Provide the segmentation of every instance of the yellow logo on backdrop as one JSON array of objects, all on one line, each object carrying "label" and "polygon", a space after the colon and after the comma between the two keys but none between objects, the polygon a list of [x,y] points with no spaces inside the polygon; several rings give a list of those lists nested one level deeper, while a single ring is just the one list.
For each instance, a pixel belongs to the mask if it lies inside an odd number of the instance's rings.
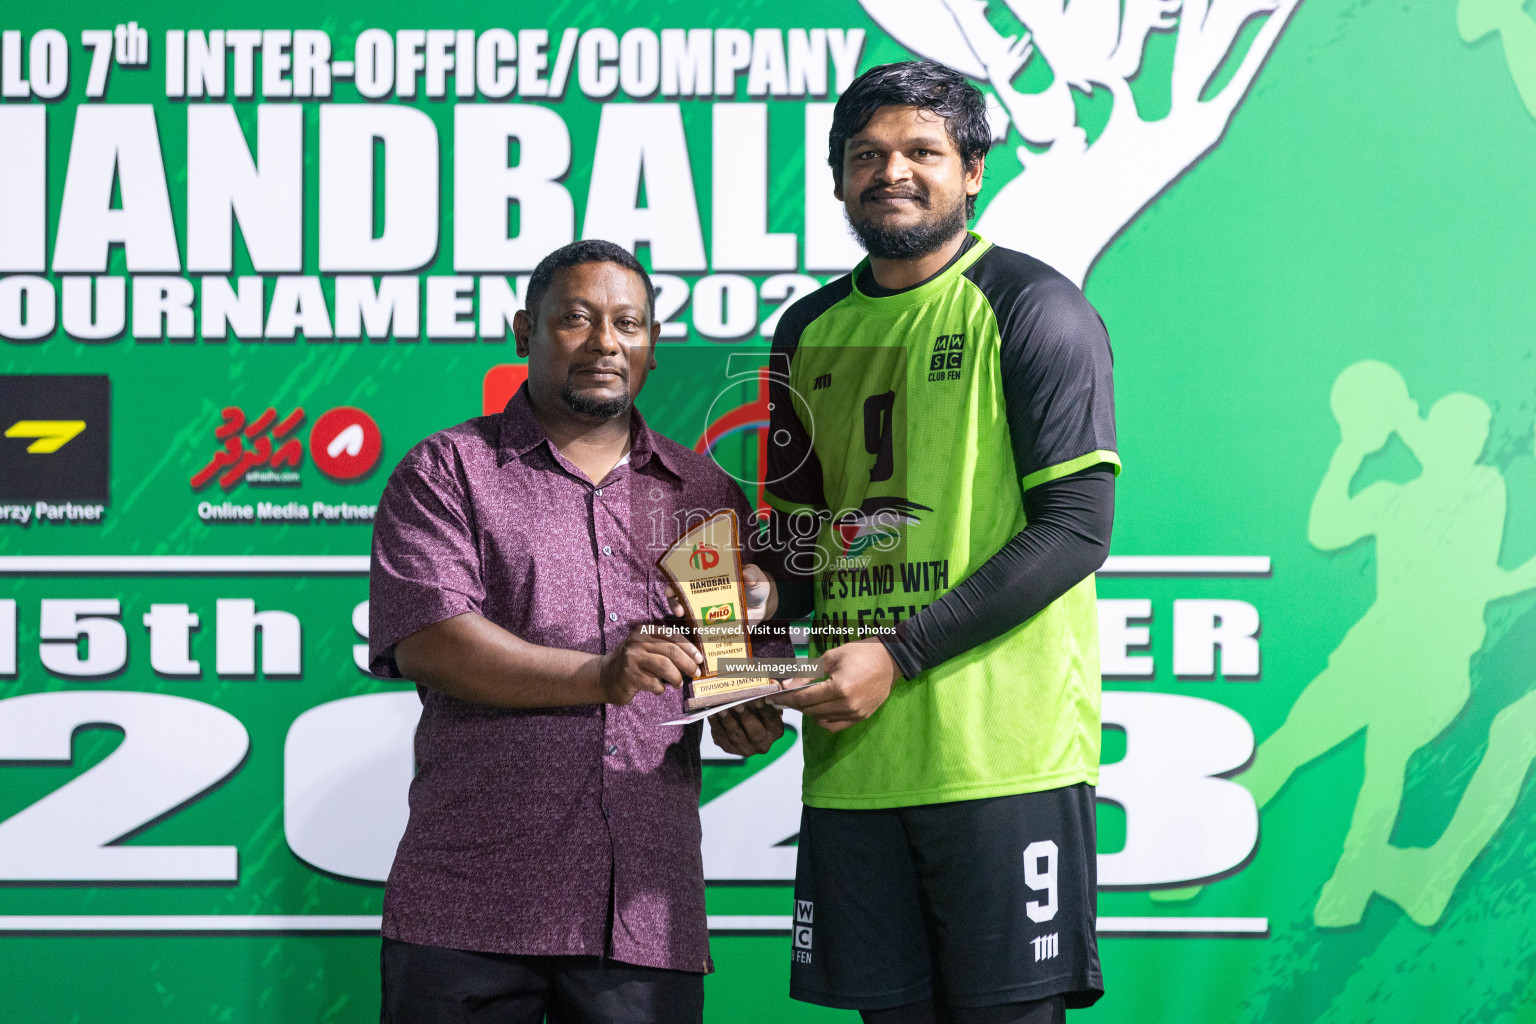
[{"label": "yellow logo on backdrop", "polygon": [[31,438],[36,439],[25,450],[31,454],[48,454],[56,452],[86,429],[86,422],[78,420],[20,420],[6,429],[5,436],[11,438]]}]

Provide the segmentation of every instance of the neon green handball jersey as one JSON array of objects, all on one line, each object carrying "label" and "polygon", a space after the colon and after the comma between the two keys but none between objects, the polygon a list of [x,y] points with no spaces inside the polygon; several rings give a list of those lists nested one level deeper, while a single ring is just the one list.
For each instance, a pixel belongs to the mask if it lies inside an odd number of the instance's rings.
[{"label": "neon green handball jersey", "polygon": [[[814,581],[813,654],[869,634],[895,630],[980,567],[1026,526],[1023,493],[1031,487],[1106,462],[1117,471],[1110,344],[1102,322],[1077,287],[1041,262],[973,236],[971,245],[938,276],[912,289],[876,297],[866,263],[790,308],[776,330],[771,368],[789,369],[770,378],[770,435],[766,493],[782,524],[815,541],[815,552],[802,551],[794,571]],[[835,734],[806,721],[804,803],[825,808],[885,808],[1017,794],[1097,781],[1100,749],[1100,680],[1094,578],[1090,575],[1029,620],[910,679],[899,679],[886,702],[867,720]]]}]

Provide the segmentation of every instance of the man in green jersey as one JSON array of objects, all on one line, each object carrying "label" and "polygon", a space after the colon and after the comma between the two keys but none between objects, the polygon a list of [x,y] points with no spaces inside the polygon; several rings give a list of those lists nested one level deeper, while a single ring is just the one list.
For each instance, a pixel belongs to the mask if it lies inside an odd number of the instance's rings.
[{"label": "man in green jersey", "polygon": [[[801,538],[777,576],[779,617],[815,612],[812,646],[830,678],[777,700],[806,715],[803,825],[799,838],[791,992],[797,999],[858,1010],[869,1024],[1049,1022],[1103,994],[1096,946],[1094,797],[1100,748],[1098,640],[1093,575],[1108,551],[1117,467],[1109,341],[1100,318],[1073,284],[1045,264],[967,233],[991,138],[983,97],[961,77],[939,64],[917,62],[879,66],[854,81],[836,106],[829,141],[835,191],[869,256],[857,269],[790,308],[775,331],[772,380],[767,490],[775,530],[787,541]],[[760,750],[782,726],[761,713],[725,713],[712,722],[716,743],[738,753]]]}]

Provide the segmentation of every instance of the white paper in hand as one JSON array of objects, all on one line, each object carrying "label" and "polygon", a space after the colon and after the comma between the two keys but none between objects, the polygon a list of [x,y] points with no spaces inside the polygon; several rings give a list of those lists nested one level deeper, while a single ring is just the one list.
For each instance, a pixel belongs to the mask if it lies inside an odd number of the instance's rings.
[{"label": "white paper in hand", "polygon": [[766,695],[760,694],[731,701],[708,708],[660,724],[664,726],[684,725],[703,720],[721,711],[757,700],[769,700],[778,694],[791,692],[826,680],[815,679],[795,686],[787,687]]}]

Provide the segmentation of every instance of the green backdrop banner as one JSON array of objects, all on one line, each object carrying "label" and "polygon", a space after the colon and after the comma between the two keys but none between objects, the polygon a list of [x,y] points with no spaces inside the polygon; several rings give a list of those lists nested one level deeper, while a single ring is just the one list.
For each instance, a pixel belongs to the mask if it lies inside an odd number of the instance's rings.
[{"label": "green backdrop banner", "polygon": [[[120,6],[89,1],[0,14],[0,1019],[22,1022],[365,1021],[376,1018],[380,888],[405,819],[415,693],[362,672],[371,517],[390,467],[422,436],[501,404],[520,378],[507,327],[536,260],[573,237],[602,236],[634,248],[656,275],[665,338],[640,407],[669,436],[711,451],[753,491],[765,407],[757,371],[781,310],[859,258],[831,193],[825,145],[832,102],[861,69],[918,55],[951,64],[987,93],[995,135],[977,226],[989,239],[1042,257],[1083,285],[1114,339],[1123,461],[1113,556],[1100,577],[1106,760],[1100,792],[1101,949],[1109,995],[1083,1018],[1129,1022],[1536,1022],[1536,801],[1528,769],[1536,755],[1536,189],[1536,22],[1512,0],[1385,4],[1332,0],[849,0],[711,5],[461,4],[440,18],[408,5]],[[712,1022],[854,1019],[787,999],[800,750],[795,729],[768,755],[745,762],[706,748],[704,849],[715,957],[706,1013]]]}]

